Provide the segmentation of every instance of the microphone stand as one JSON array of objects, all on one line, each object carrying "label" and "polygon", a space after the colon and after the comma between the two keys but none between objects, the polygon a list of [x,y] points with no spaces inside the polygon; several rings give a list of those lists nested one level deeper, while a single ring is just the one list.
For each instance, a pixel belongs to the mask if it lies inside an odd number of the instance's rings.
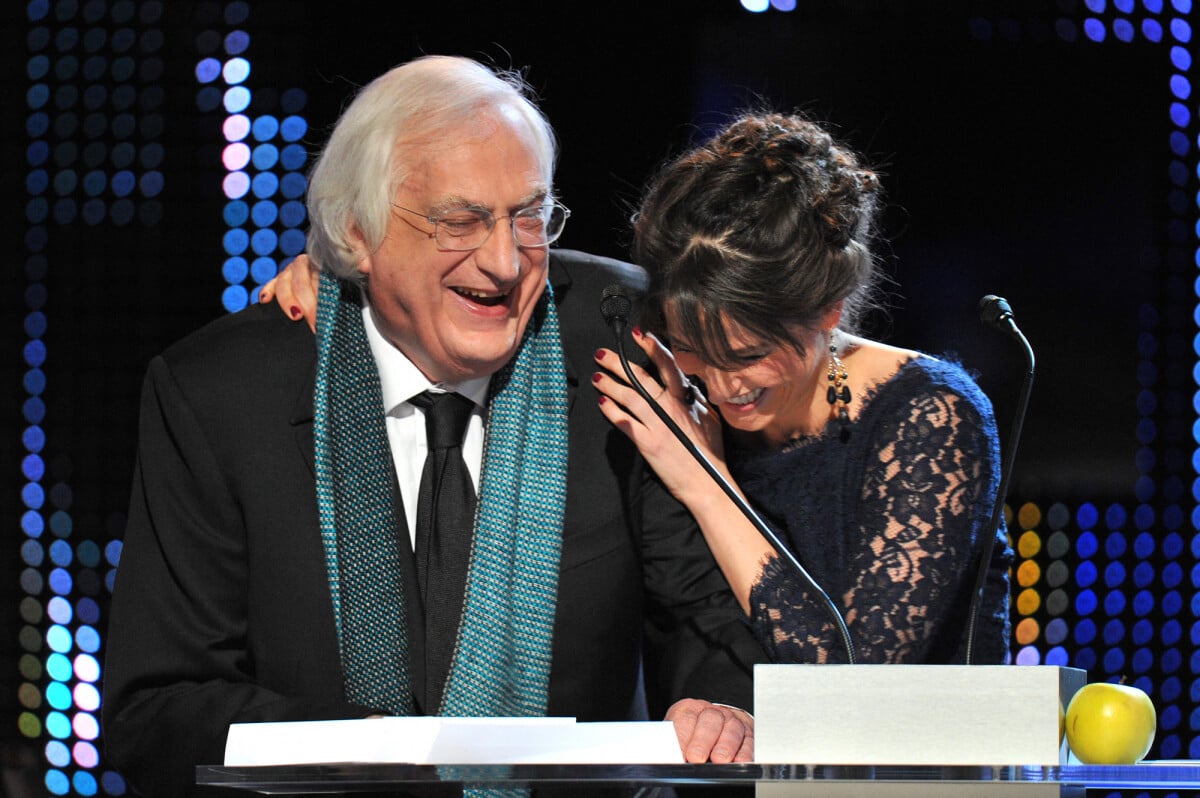
[{"label": "microphone stand", "polygon": [[1027,364],[1027,368],[1009,437],[1009,448],[1002,459],[1001,476],[976,579],[966,635],[965,665],[972,663],[978,617],[981,610],[987,576],[1006,497],[1028,403],[1031,393],[1035,367],[1035,357],[1029,342],[1017,326],[1010,307],[1006,300],[994,295],[986,295],[980,302],[981,319],[986,323],[1008,332],[1021,343]]},{"label": "microphone stand", "polygon": [[617,352],[625,374],[632,387],[648,404],[659,418],[757,530],[772,546],[783,560],[798,574],[824,607],[840,638],[849,664],[856,664],[855,649],[843,617],[827,594],[774,532],[732,486],[706,456],[694,444],[670,416],[647,391],[634,374],[627,358],[623,340],[624,329],[631,304],[621,287],[613,285],[604,290],[600,308],[615,337]]}]

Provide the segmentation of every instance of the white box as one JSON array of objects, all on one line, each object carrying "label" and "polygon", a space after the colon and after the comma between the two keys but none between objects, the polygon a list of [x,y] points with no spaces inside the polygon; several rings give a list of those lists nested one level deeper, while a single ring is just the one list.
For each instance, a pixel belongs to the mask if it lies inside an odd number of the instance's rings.
[{"label": "white box", "polygon": [[1075,692],[1087,682],[1085,670],[1053,666],[917,665],[756,665],[754,677],[756,761],[765,763],[851,765],[1030,765],[1051,766],[1066,764],[1066,747],[1060,736],[1061,714]]}]

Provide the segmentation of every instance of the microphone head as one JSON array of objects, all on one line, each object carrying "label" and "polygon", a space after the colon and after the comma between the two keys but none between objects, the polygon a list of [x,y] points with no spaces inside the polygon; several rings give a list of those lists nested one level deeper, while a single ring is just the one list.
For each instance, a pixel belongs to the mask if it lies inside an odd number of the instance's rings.
[{"label": "microphone head", "polygon": [[611,325],[615,321],[619,320],[625,322],[632,310],[632,303],[625,291],[624,287],[618,284],[612,284],[603,289],[600,309],[606,323]]},{"label": "microphone head", "polygon": [[990,294],[985,296],[980,300],[979,307],[981,321],[992,326],[997,326],[1013,318],[1013,311],[1007,300],[995,295]]}]

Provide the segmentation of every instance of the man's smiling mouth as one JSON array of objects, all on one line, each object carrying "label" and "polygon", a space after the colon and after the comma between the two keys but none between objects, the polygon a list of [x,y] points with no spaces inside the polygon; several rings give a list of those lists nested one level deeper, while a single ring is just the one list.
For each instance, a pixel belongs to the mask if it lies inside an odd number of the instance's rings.
[{"label": "man's smiling mouth", "polygon": [[510,292],[500,293],[481,291],[459,287],[455,287],[451,289],[459,295],[477,304],[489,307],[494,307],[503,304]]}]

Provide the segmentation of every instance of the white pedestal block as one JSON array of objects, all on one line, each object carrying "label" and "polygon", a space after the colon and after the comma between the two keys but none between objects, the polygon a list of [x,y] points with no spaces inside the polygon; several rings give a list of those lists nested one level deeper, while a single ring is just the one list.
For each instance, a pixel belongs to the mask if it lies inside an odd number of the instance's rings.
[{"label": "white pedestal block", "polygon": [[1066,763],[1066,746],[1060,742],[1060,716],[1073,694],[1087,682],[1084,670],[1052,666],[864,665],[759,665],[755,667],[755,761],[766,763],[851,765],[1017,765],[1055,766]]}]

